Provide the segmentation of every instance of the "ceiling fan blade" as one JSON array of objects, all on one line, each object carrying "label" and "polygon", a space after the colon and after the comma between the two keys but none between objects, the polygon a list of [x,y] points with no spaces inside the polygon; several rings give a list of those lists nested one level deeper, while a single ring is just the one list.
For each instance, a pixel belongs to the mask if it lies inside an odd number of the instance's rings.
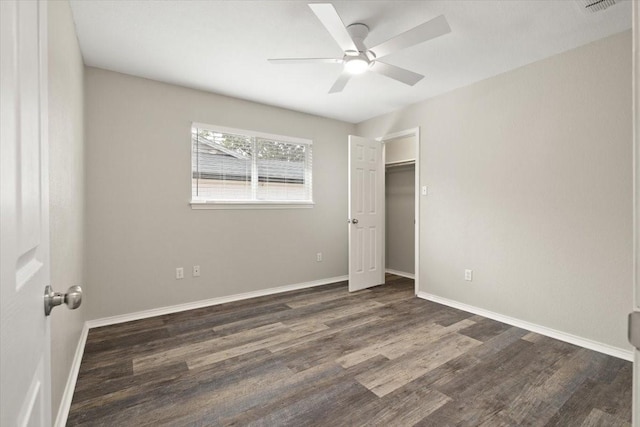
[{"label": "ceiling fan blade", "polygon": [[333,5],[329,3],[313,3],[308,5],[343,51],[353,50],[354,51],[358,51],[358,49],[351,37]]},{"label": "ceiling fan blade", "polygon": [[353,75],[345,71],[342,71],[344,72],[340,75],[331,88],[328,93],[330,94],[333,93],[337,93],[342,91],[352,76]]},{"label": "ceiling fan blade", "polygon": [[420,74],[395,66],[381,62],[375,61],[371,67],[370,70],[377,73],[391,78],[411,86],[415,85],[419,81],[425,77]]},{"label": "ceiling fan blade", "polygon": [[298,64],[319,63],[334,63],[338,64],[343,62],[343,59],[331,58],[278,58],[276,59],[268,59],[268,62],[275,64]]},{"label": "ceiling fan blade", "polygon": [[451,28],[443,14],[437,17],[386,41],[374,47],[370,48],[375,54],[378,59],[405,48],[415,45],[451,32]]}]

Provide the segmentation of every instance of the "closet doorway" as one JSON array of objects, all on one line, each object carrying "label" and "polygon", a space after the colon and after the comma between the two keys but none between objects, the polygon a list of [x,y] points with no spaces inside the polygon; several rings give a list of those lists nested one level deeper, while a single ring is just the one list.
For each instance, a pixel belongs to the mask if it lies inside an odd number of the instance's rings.
[{"label": "closet doorway", "polygon": [[385,272],[414,279],[416,294],[418,290],[419,242],[419,149],[419,128],[388,135],[382,138],[385,146]]}]

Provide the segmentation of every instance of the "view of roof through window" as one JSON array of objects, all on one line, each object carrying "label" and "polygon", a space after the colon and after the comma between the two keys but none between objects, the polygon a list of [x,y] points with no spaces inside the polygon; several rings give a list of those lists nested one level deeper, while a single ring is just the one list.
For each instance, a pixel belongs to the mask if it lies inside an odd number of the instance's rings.
[{"label": "view of roof through window", "polygon": [[241,131],[234,133],[193,126],[192,131],[192,198],[197,201],[207,201],[234,202],[243,201],[252,202],[259,201],[274,202],[311,201],[311,142],[293,142],[280,140],[276,137],[265,138]]}]

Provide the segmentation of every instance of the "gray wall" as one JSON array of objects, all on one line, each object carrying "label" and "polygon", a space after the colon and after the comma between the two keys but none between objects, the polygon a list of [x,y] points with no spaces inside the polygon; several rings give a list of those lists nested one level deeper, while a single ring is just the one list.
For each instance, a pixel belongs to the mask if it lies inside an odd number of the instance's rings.
[{"label": "gray wall", "polygon": [[[97,318],[344,275],[347,271],[347,135],[354,132],[355,125],[93,68],[86,68],[87,184],[87,207],[88,281],[91,285],[91,298],[88,302],[92,318]],[[191,121],[313,139],[313,178],[315,207],[310,209],[263,210],[192,210],[190,206],[190,126]],[[175,267],[185,267],[185,280],[175,280]],[[201,278],[191,278],[191,266],[201,265]],[[323,252],[323,262],[316,262],[316,252]]]},{"label": "gray wall", "polygon": [[[626,315],[632,308],[632,187],[631,32],[625,32],[357,125],[358,135],[377,136],[421,126],[421,185],[429,185],[430,196],[421,198],[420,274],[422,291],[628,350],[626,335]],[[464,269],[474,269],[474,282],[464,282]]]},{"label": "gray wall", "polygon": [[385,164],[400,163],[410,161],[415,161],[416,157],[415,146],[415,135],[407,136],[384,141],[385,142]]},{"label": "gray wall", "polygon": [[[83,271],[84,261],[84,135],[83,115],[84,103],[83,78],[84,68],[68,1],[48,2],[49,112],[50,209],[51,283],[57,291],[65,291],[70,285],[85,284]],[[56,418],[62,396],[71,367],[86,315],[86,304],[74,311],[58,307],[51,316],[52,402],[53,419]]]},{"label": "gray wall", "polygon": [[415,165],[405,165],[386,168],[386,261],[386,268],[410,274],[414,274],[415,252],[414,220],[415,216]]}]

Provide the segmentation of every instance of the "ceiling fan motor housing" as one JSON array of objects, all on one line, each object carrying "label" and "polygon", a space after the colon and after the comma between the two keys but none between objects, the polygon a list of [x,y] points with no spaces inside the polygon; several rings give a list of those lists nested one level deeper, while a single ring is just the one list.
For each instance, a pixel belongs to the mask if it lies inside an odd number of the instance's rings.
[{"label": "ceiling fan motor housing", "polygon": [[355,23],[346,27],[346,29],[361,53],[365,53],[367,50],[364,44],[364,41],[368,35],[369,31],[369,27],[367,25],[360,23]]},{"label": "ceiling fan motor housing", "polygon": [[360,23],[355,23],[346,27],[347,30],[359,51],[346,51],[343,59],[346,70],[353,74],[359,74],[367,70],[372,64],[375,57],[375,54],[367,49],[364,42],[369,32],[369,28],[367,25]]}]

